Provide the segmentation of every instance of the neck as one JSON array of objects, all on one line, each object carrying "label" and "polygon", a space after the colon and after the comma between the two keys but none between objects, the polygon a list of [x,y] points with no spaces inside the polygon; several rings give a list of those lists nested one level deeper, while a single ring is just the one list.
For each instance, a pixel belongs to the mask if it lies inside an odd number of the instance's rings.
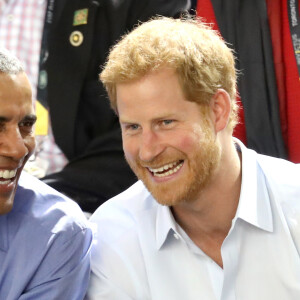
[{"label": "neck", "polygon": [[[209,185],[202,191],[194,202],[190,203],[185,203],[172,207],[173,216],[177,222],[185,231],[194,242],[197,245],[205,252],[211,256],[208,252],[212,250],[220,253],[221,246],[230,229],[232,220],[235,216],[239,200],[241,184],[241,159],[235,148],[233,142],[227,152],[223,156],[219,167]],[[217,261],[218,265],[222,265],[222,261]]]}]

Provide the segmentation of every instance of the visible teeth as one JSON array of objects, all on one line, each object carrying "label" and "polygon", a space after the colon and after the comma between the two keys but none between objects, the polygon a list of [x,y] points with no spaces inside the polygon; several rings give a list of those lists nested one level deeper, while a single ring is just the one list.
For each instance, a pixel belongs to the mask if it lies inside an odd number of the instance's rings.
[{"label": "visible teeth", "polygon": [[[159,168],[155,169],[153,169],[149,168],[149,170],[155,175],[153,176],[160,177],[164,177],[175,173],[180,169],[183,164],[183,162],[182,162],[178,164],[178,162],[173,162],[175,163],[171,163]],[[164,170],[168,170],[168,171],[163,173],[159,173],[159,172],[163,172]],[[171,168],[175,166],[176,166],[175,168],[171,169]]]},{"label": "visible teeth", "polygon": [[14,177],[15,177],[17,170],[0,170],[0,178],[9,179],[13,178]]},{"label": "visible teeth", "polygon": [[164,172],[162,171],[170,169],[177,165],[178,162],[174,162],[163,166],[159,168],[154,169],[150,168],[148,169],[152,172],[155,173],[160,172]]},{"label": "visible teeth", "polygon": [[0,185],[3,185],[8,184],[12,181],[8,180],[5,180],[7,181],[0,181]]}]

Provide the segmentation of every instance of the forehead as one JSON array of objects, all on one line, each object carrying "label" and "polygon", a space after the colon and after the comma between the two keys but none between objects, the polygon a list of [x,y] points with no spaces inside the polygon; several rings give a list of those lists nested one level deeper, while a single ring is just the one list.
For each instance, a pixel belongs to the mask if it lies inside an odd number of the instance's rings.
[{"label": "forehead", "polygon": [[155,106],[169,106],[177,102],[184,100],[183,94],[178,82],[177,76],[174,71],[168,69],[164,69],[154,72],[152,72],[139,79],[124,83],[117,84],[116,88],[117,96],[117,106],[119,114],[123,114],[124,110],[129,110],[133,112],[137,110],[141,107],[145,110]]},{"label": "forehead", "polygon": [[176,73],[173,70],[166,68],[151,73],[138,80],[125,83],[117,84],[116,88],[117,96],[117,108],[121,122],[124,119],[136,119],[140,118],[144,120],[147,119],[164,117],[165,115],[178,114],[184,114],[188,113],[192,110],[198,109],[198,105],[193,102],[187,101],[185,97]]},{"label": "forehead", "polygon": [[29,82],[25,73],[22,72],[17,74],[8,74],[0,73],[0,115],[9,117],[14,116],[20,116],[28,114],[33,112],[32,98],[31,89]]}]

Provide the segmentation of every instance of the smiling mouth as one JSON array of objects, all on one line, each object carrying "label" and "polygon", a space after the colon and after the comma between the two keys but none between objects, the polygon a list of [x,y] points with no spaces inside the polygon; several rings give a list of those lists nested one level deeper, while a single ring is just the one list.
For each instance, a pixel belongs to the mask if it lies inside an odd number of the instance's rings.
[{"label": "smiling mouth", "polygon": [[162,167],[156,168],[152,168],[148,167],[148,170],[154,175],[152,176],[161,177],[165,177],[174,174],[179,171],[179,170],[183,165],[184,161],[182,160],[175,162],[164,165]]},{"label": "smiling mouth", "polygon": [[0,185],[4,185],[8,184],[12,181],[13,181],[16,175],[17,171],[17,169],[13,170],[0,170]]}]

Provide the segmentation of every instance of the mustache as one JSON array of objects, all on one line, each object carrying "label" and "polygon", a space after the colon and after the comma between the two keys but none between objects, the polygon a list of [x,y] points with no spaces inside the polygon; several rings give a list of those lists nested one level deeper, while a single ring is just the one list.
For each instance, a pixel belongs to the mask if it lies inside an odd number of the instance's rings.
[{"label": "mustache", "polygon": [[[141,160],[138,156],[135,160],[135,165],[140,167],[147,168],[154,168],[152,169],[158,168],[165,165],[176,162],[185,160],[186,156],[187,155],[182,154],[180,155],[160,155],[156,157],[155,157],[150,161],[145,161]],[[125,157],[125,158],[127,161],[127,162],[131,164],[133,162]]]}]

